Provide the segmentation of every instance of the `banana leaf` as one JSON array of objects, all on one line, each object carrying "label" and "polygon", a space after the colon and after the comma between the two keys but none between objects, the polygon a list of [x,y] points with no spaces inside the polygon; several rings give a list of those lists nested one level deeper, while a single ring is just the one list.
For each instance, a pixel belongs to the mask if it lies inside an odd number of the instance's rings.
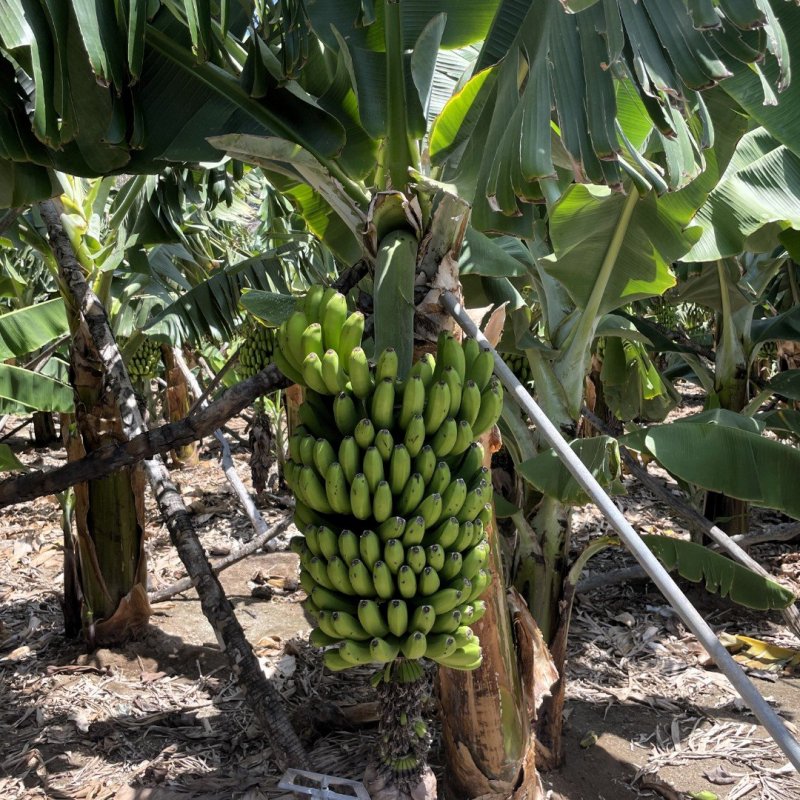
[{"label": "banana leaf", "polygon": [[0,363],[0,414],[10,414],[25,415],[35,411],[45,411],[70,412],[74,409],[72,389],[67,385],[48,376],[18,367]]},{"label": "banana leaf", "polygon": [[0,316],[0,360],[5,360],[26,355],[65,335],[69,331],[63,301],[60,297],[25,308],[9,312]]}]

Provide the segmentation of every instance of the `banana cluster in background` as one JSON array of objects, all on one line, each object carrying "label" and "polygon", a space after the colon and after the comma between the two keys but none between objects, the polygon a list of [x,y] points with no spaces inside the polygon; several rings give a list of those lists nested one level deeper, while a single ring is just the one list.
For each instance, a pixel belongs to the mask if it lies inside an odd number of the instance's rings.
[{"label": "banana cluster in background", "polygon": [[243,340],[238,351],[238,358],[241,374],[246,378],[251,377],[267,367],[272,363],[275,344],[275,335],[274,330],[248,318],[243,327],[242,332]]},{"label": "banana cluster in background", "polygon": [[413,660],[425,657],[452,668],[475,669],[481,662],[480,645],[470,626],[486,612],[480,597],[490,582],[486,528],[492,518],[492,484],[482,445],[476,440],[498,420],[504,402],[500,384],[493,376],[493,356],[471,339],[461,344],[449,333],[440,335],[436,357],[427,354],[415,364],[405,381],[397,377],[397,356],[392,348],[382,351],[373,367],[360,345],[365,321],[359,312],[348,314],[344,296],[314,286],[302,307],[278,330],[275,363],[290,370],[307,389],[298,427],[290,439],[285,476],[297,499],[295,521],[304,535],[292,540],[292,548],[301,557],[301,583],[309,596],[304,609],[318,622],[310,641],[327,648],[323,660],[331,670],[373,663],[390,665],[398,656]]},{"label": "banana cluster in background", "polygon": [[161,361],[161,347],[159,343],[146,337],[137,348],[131,357],[127,365],[128,372],[131,377],[137,379],[150,379],[156,377]]}]

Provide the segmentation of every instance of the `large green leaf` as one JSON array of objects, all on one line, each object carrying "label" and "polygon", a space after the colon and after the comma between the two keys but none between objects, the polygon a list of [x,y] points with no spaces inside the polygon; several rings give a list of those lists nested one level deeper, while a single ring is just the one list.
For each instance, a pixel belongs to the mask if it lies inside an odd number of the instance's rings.
[{"label": "large green leaf", "polygon": [[765,438],[754,432],[733,426],[725,415],[717,415],[711,424],[681,420],[666,424],[651,426],[620,438],[620,443],[633,449],[649,453],[665,469],[683,481],[695,484],[705,489],[781,511],[794,517],[800,518],[800,496],[793,481],[787,481],[786,476],[800,474],[800,451],[796,448]]},{"label": "large green leaf", "polygon": [[795,602],[796,597],[790,590],[775,581],[761,576],[747,568],[699,544],[666,536],[652,535],[641,535],[641,539],[669,570],[676,569],[683,578],[695,582],[704,582],[706,589],[745,607],[762,611],[787,608]]},{"label": "large green leaf", "polygon": [[[541,260],[543,268],[562,284],[578,307],[584,308],[591,297],[624,214],[627,198],[604,187],[589,185],[572,185],[553,208],[550,219],[550,232],[555,256]],[[650,194],[637,202],[621,242],[617,241],[619,249],[599,307],[599,313],[606,313],[641,298],[659,295],[676,283],[669,265],[689,249],[700,233],[700,228],[684,229],[679,221],[667,214]]]},{"label": "large green leaf", "polygon": [[23,471],[27,469],[25,465],[18,459],[11,449],[9,445],[5,444],[0,444],[0,471],[18,470]]},{"label": "large green leaf", "polygon": [[73,408],[73,393],[69,386],[47,376],[25,369],[0,363],[0,413],[24,415],[37,411],[71,412]]},{"label": "large green leaf", "polygon": [[[459,261],[459,271],[462,276],[471,274],[498,277],[512,277],[526,275],[528,271],[526,264],[514,257],[509,250],[503,247],[504,238],[493,239],[469,226],[466,231]],[[510,245],[519,241],[505,236]]]},{"label": "large green leaf", "polygon": [[245,290],[241,298],[241,305],[250,313],[272,327],[278,327],[291,316],[297,305],[296,299],[292,295],[256,290]]},{"label": "large green leaf", "polygon": [[[566,467],[553,450],[546,450],[535,457],[518,464],[516,470],[539,491],[567,505],[582,505],[588,503],[590,499],[568,471]],[[620,479],[621,475],[620,457],[617,442],[613,437],[599,436],[587,439],[580,439],[570,442],[570,447],[601,485],[612,493],[623,494],[625,491]]]},{"label": "large green leaf", "polygon": [[59,298],[10,312],[0,316],[0,360],[23,356],[41,347],[66,334],[69,331],[63,301]]},{"label": "large green leaf", "polygon": [[792,369],[780,373],[770,380],[766,387],[776,394],[782,397],[793,400],[800,400],[800,369]]},{"label": "large green leaf", "polygon": [[772,340],[779,340],[800,341],[800,305],[773,317],[768,317],[753,321],[751,328],[751,338],[754,343],[760,343]]}]

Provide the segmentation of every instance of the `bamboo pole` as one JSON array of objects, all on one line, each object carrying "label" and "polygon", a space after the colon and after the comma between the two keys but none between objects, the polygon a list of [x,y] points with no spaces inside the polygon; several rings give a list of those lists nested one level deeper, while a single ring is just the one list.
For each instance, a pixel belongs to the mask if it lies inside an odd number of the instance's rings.
[{"label": "bamboo pole", "polygon": [[521,384],[478,328],[472,321],[459,301],[450,292],[443,292],[440,303],[458,322],[467,334],[476,339],[483,347],[491,350],[495,361],[495,372],[514,399],[536,425],[540,435],[550,445],[578,483],[582,487],[604,515],[628,548],[687,626],[691,630],[714,661],[796,769],[800,772],[800,745],[721,643],[715,634],[654,555],[647,547],[591,473],[570,448],[568,443]]}]

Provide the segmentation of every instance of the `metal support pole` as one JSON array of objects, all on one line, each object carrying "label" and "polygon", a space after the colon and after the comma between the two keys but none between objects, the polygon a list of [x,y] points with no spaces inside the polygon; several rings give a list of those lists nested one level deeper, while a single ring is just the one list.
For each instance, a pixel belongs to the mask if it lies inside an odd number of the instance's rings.
[{"label": "metal support pole", "polygon": [[690,629],[795,768],[800,772],[800,745],[721,643],[715,634],[609,497],[586,467],[569,447],[568,443],[521,384],[470,318],[455,296],[448,292],[443,292],[440,303],[458,322],[464,331],[493,353],[495,364],[495,372],[514,399],[536,425],[541,435],[555,451],[575,479],[601,511],[626,545],[686,625]]}]

